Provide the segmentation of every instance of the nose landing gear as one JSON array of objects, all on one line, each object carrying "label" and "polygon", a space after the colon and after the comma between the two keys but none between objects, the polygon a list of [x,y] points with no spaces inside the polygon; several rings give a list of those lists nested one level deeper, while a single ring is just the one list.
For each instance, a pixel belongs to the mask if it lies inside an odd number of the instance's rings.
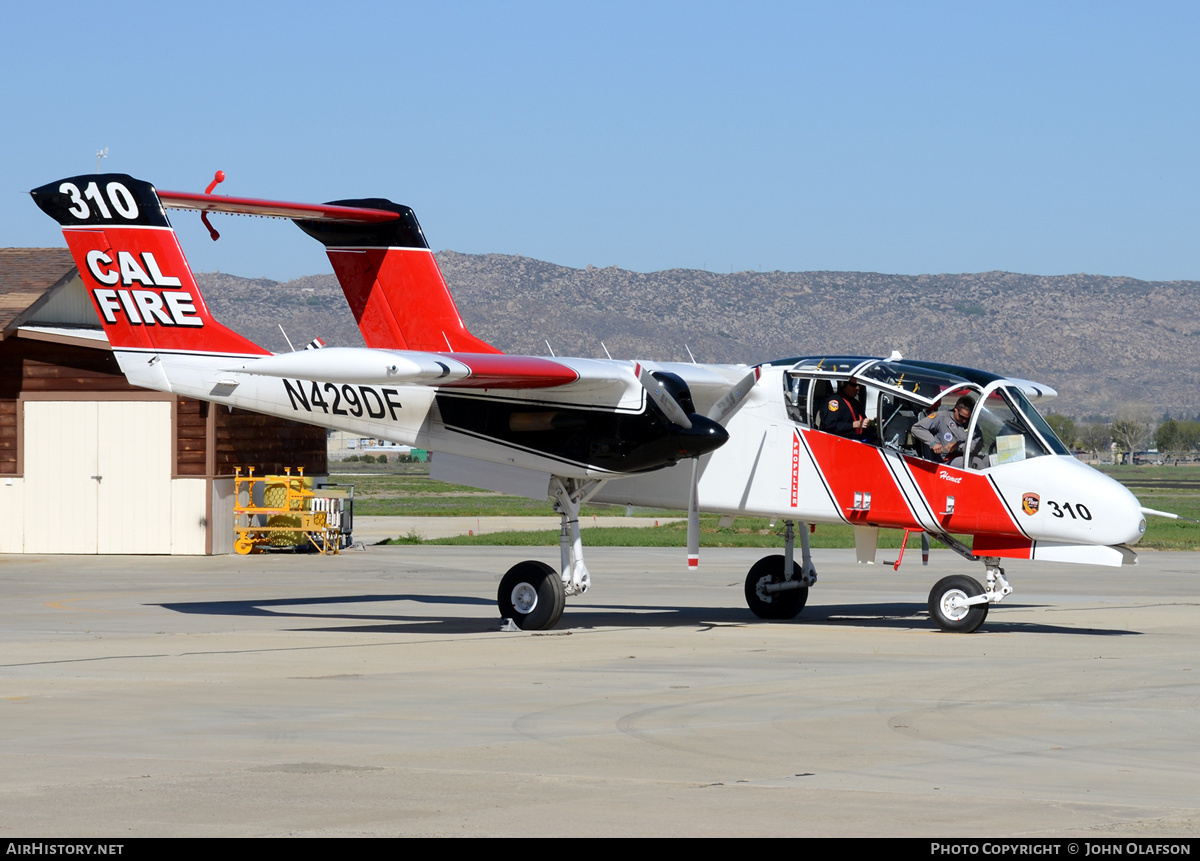
[{"label": "nose landing gear", "polygon": [[929,617],[945,632],[972,633],[980,627],[986,618],[990,604],[997,603],[1013,591],[998,563],[998,559],[988,557],[985,561],[988,585],[986,589],[975,579],[966,575],[953,575],[939,580],[931,590],[928,601]]}]

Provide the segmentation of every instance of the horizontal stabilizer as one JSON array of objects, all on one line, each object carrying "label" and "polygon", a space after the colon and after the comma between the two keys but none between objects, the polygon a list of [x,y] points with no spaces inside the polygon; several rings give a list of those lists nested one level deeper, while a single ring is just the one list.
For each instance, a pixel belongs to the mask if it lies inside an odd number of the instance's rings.
[{"label": "horizontal stabilizer", "polygon": [[398,220],[401,216],[397,212],[365,207],[355,207],[330,204],[310,204],[235,197],[199,193],[158,190],[158,196],[164,208],[228,213],[295,220],[365,224],[376,224]]}]

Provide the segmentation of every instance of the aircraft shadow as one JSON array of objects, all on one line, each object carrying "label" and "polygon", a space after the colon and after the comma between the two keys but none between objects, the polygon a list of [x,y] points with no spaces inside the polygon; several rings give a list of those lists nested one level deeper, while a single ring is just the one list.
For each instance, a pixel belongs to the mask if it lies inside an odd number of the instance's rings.
[{"label": "aircraft shadow", "polygon": [[[823,624],[850,627],[881,628],[935,628],[934,623],[929,618],[925,603],[808,605],[795,622]],[[1095,636],[1114,636],[1137,635],[1142,632],[1120,629],[1082,628],[1004,619],[1006,610],[1035,608],[1042,605],[1006,603],[998,607],[993,607],[978,633],[1041,633]]]},{"label": "aircraft shadow", "polygon": [[[423,614],[353,612],[348,606],[389,602],[409,602],[420,605],[454,607],[494,606],[494,601],[479,597],[400,594],[360,595],[165,603],[154,605],[177,613],[214,616],[266,617],[315,623],[295,630],[335,632],[449,634],[495,632],[500,619],[445,615],[440,617]],[[561,634],[597,628],[619,628],[680,627],[703,628],[765,624],[824,625],[870,629],[927,629],[932,627],[924,603],[893,602],[872,604],[810,605],[794,620],[777,622],[756,619],[746,608],[590,604],[569,606],[557,627],[547,634]],[[979,633],[1044,633],[1095,636],[1135,635],[1141,632],[1117,629],[1080,628],[1019,621],[1005,621],[1003,611],[993,611]],[[305,605],[328,607],[333,604],[347,607],[346,611],[304,611]],[[1013,604],[1007,607],[1037,606]]]}]

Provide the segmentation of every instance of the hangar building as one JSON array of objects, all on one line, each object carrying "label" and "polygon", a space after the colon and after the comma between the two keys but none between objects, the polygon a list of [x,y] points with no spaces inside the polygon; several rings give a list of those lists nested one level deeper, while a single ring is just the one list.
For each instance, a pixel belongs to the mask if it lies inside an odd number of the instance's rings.
[{"label": "hangar building", "polygon": [[0,249],[0,553],[223,554],[233,550],[233,468],[253,466],[257,474],[281,473],[284,467],[303,467],[307,476],[327,473],[325,429],[130,386],[121,373],[67,249]]}]

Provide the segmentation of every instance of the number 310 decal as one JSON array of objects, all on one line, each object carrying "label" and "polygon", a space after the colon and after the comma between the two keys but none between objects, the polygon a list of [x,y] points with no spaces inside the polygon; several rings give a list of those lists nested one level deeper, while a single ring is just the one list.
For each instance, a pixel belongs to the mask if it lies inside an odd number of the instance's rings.
[{"label": "number 310 decal", "polygon": [[102,194],[97,182],[93,181],[88,183],[83,192],[72,182],[62,182],[57,191],[68,196],[71,203],[68,211],[80,220],[89,218],[91,214],[88,201],[92,202],[103,219],[109,219],[113,217],[108,205],[111,204],[113,209],[123,218],[134,221],[138,216],[138,207],[132,194],[122,183],[115,181],[107,183]]},{"label": "number 310 decal", "polygon": [[1083,503],[1077,503],[1073,504],[1069,502],[1058,503],[1058,502],[1047,500],[1046,504],[1052,507],[1054,517],[1061,518],[1068,516],[1072,519],[1090,521],[1092,518],[1090,511]]}]

